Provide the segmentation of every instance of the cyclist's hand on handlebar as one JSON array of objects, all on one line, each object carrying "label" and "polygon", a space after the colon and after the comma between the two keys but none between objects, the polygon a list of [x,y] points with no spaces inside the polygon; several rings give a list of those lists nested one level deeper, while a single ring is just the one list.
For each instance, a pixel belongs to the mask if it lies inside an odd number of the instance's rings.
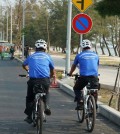
[{"label": "cyclist's hand on handlebar", "polygon": [[20,77],[24,77],[29,78],[29,70],[25,70],[27,71],[27,74],[19,74]]},{"label": "cyclist's hand on handlebar", "polygon": [[27,72],[26,78],[29,78],[29,69]]},{"label": "cyclist's hand on handlebar", "polygon": [[28,75],[27,73],[26,78],[29,78],[29,74]]}]

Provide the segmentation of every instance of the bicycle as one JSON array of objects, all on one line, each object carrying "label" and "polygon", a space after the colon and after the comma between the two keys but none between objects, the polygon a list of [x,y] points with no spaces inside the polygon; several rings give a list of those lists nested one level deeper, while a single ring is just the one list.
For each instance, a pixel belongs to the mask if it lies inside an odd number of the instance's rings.
[{"label": "bicycle", "polygon": [[[77,112],[78,121],[81,123],[85,122],[84,121],[85,118],[86,120],[87,128],[88,132],[92,132],[94,128],[95,124],[96,116],[96,103],[95,99],[93,95],[95,94],[93,93],[96,93],[99,88],[97,89],[91,88],[91,84],[89,81],[88,83],[83,89],[81,92],[82,94],[83,107],[82,109],[78,109]],[[71,75],[75,77],[74,81],[75,80],[76,81],[80,76],[81,75],[75,74]]]},{"label": "bicycle", "polygon": [[[44,99],[46,95],[45,90],[41,84],[36,84],[35,86],[34,84],[33,91],[35,95],[35,97],[33,107],[32,118],[33,122],[33,126],[36,127],[37,127],[37,134],[42,134],[43,121],[44,122],[46,122],[46,116],[44,112],[45,110],[45,106]],[[18,75],[21,77],[26,77],[26,75]]]}]

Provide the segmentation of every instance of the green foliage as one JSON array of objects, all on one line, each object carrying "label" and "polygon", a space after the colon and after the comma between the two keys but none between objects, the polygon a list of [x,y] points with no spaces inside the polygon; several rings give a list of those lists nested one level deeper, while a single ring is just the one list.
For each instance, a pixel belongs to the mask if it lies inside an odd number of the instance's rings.
[{"label": "green foliage", "polygon": [[[14,40],[18,38],[20,40],[15,42],[20,42],[19,45],[21,42],[23,32],[25,35],[25,45],[30,45],[28,46],[34,47],[34,45],[35,41],[41,38],[42,38],[48,42],[50,42],[50,46],[60,47],[61,48],[66,49],[67,32],[68,4],[68,0],[52,0],[54,1],[47,0],[43,1],[39,1],[33,5],[27,0],[26,1],[26,11],[29,11],[25,13],[25,27],[26,28],[22,29],[22,1],[20,0],[16,0],[17,2],[15,6],[14,14],[14,18],[16,16],[18,17],[13,19],[16,25],[17,23],[19,27],[18,32],[14,27],[13,32],[13,38]],[[118,33],[118,29],[119,19],[114,17],[116,17],[117,16],[108,17],[120,13],[120,8],[118,8],[120,4],[120,0],[104,0],[100,2],[97,2],[93,5],[88,8],[85,12],[87,14],[91,17],[93,24],[92,29],[87,33],[83,35],[83,39],[87,38],[94,42],[96,42],[100,41],[100,37],[101,39],[103,34],[104,35],[106,39],[111,39],[111,35],[116,36],[115,38],[116,40],[115,45],[119,36]],[[71,27],[71,49],[75,48],[80,46],[80,34],[77,34]],[[72,19],[78,14],[81,12],[73,5],[72,8]],[[36,18],[34,20],[32,17],[32,12],[33,10],[36,14]],[[101,17],[101,15],[105,17],[105,18]]]},{"label": "green foliage", "polygon": [[56,0],[54,1],[54,5],[50,10],[50,23],[49,23],[52,28],[52,32],[50,32],[51,34],[51,41],[52,45],[62,47],[60,48],[65,48],[66,46],[66,36],[67,32],[66,34],[67,30],[67,0],[62,0],[60,1]]},{"label": "green foliage", "polygon": [[117,15],[120,16],[120,0],[103,0],[101,1],[97,3],[96,2],[95,10],[99,11],[98,12],[102,17],[111,16]]},{"label": "green foliage", "polygon": [[38,33],[35,28],[34,25],[28,25],[30,26],[26,27],[25,32],[25,44],[31,47],[34,47],[35,41],[38,40]]},{"label": "green foliage", "polygon": [[47,27],[46,29],[47,21],[47,12],[44,6],[38,7],[40,6],[36,5],[33,10],[36,14],[36,18],[34,19],[33,20],[31,14],[27,14],[26,17],[27,15],[26,20],[26,26],[24,30],[25,36],[25,44],[29,46],[34,47],[35,41],[39,39],[43,39],[47,41]]}]

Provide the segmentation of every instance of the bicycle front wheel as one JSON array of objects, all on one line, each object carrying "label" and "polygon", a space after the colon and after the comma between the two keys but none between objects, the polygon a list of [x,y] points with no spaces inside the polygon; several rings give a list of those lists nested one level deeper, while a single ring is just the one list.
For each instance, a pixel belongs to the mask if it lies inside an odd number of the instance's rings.
[{"label": "bicycle front wheel", "polygon": [[44,103],[42,99],[39,99],[38,108],[37,121],[37,134],[42,134],[43,120],[43,114],[44,110],[43,112],[44,108]]},{"label": "bicycle front wheel", "polygon": [[91,95],[90,95],[87,102],[87,113],[86,118],[87,130],[90,132],[92,132],[94,128],[95,124],[96,116],[96,109],[95,100],[93,96]]}]

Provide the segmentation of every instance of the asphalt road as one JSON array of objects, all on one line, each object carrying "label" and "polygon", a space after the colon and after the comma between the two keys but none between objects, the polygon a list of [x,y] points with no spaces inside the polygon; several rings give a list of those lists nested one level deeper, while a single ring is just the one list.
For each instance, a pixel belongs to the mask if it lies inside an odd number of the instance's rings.
[{"label": "asphalt road", "polygon": [[[11,61],[6,59],[7,60],[0,61],[0,113],[0,134],[35,134],[36,132],[36,128],[34,128],[30,125],[23,121],[26,116],[23,112],[25,107],[26,85],[27,79],[25,78],[21,78],[17,75],[25,73],[21,67],[21,63],[14,60]],[[52,112],[52,115],[47,117],[47,121],[44,125],[43,134],[89,134],[86,130],[86,125],[85,121],[83,124],[78,123],[77,118],[76,112],[74,109],[76,105],[73,101],[73,98],[64,93],[59,89],[50,89],[50,104]],[[103,117],[99,114],[97,114],[97,116],[95,128],[92,134],[120,134],[120,128],[108,120]]]}]

